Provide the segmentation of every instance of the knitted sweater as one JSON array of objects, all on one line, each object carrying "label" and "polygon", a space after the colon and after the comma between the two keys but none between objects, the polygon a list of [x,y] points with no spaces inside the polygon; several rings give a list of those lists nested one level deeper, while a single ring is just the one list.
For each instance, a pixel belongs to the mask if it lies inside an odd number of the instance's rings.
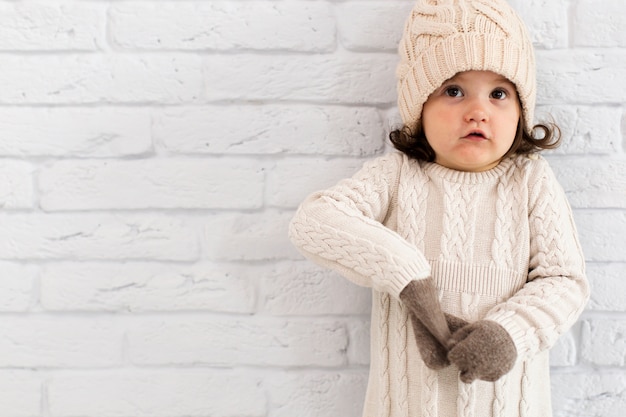
[{"label": "knitted sweater", "polygon": [[[373,288],[370,374],[363,417],[550,417],[551,413],[548,349],[578,318],[589,296],[582,253],[567,200],[546,161],[541,157],[516,156],[506,159],[489,171],[475,173],[455,171],[433,163],[419,162],[396,152],[368,162],[356,175],[327,190],[314,193],[302,203],[290,225],[290,237],[295,246],[307,257],[324,266],[334,269],[356,284]],[[409,283],[430,276],[436,281],[443,310],[469,321],[484,319],[495,321],[508,331],[519,353],[514,369],[495,382],[476,381],[466,385],[458,379],[459,370],[453,365],[437,372],[427,368],[420,358],[406,309],[399,299],[399,293]]]}]

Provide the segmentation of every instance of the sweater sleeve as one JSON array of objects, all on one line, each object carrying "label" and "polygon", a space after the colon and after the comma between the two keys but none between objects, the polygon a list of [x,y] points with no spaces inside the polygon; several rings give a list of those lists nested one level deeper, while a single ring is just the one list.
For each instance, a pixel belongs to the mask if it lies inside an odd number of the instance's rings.
[{"label": "sweater sleeve", "polygon": [[529,220],[530,242],[529,274],[527,283],[515,294],[505,302],[494,307],[485,318],[499,323],[508,331],[515,343],[520,359],[529,358],[539,352],[552,347],[560,335],[569,329],[579,317],[589,297],[589,287],[585,274],[584,257],[579,243],[571,209],[564,192],[545,160],[541,157],[536,163],[538,168],[533,174],[532,183],[529,188]]},{"label": "sweater sleeve", "polygon": [[289,226],[289,238],[304,256],[321,265],[335,270],[354,283],[388,293],[398,299],[401,291],[412,280],[427,278],[430,274],[430,266],[422,253],[414,246],[383,224],[395,199],[403,158],[399,153],[393,153],[368,162],[354,177],[342,181],[332,188],[312,194],[300,206]]}]

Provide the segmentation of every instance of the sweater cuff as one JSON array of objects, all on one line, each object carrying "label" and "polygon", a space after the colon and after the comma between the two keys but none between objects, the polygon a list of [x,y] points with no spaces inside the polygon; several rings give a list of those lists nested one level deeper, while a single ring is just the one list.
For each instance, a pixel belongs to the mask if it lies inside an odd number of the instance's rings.
[{"label": "sweater cuff", "polygon": [[423,261],[409,264],[402,266],[396,272],[391,274],[388,280],[386,280],[389,287],[387,290],[392,296],[398,300],[400,300],[400,294],[405,287],[413,280],[422,280],[431,276],[431,268],[429,263],[424,259]]}]

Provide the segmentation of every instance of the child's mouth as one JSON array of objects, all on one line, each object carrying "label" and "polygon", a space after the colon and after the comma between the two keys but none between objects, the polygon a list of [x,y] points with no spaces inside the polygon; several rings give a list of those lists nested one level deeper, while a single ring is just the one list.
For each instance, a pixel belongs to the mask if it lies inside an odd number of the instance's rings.
[{"label": "child's mouth", "polygon": [[478,132],[471,132],[464,137],[465,139],[472,140],[482,140],[487,139],[485,135],[481,132],[477,131]]}]

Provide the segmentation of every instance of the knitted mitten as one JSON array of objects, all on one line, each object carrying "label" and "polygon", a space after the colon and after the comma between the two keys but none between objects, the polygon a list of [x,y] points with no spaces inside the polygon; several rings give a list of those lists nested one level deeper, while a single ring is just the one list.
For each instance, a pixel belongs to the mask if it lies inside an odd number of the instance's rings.
[{"label": "knitted mitten", "polygon": [[449,361],[459,367],[461,382],[470,383],[476,379],[487,381],[495,381],[512,369],[517,357],[517,350],[511,337],[503,327],[494,321],[483,320],[468,325],[455,332],[452,337],[452,347],[449,352],[448,357]]},{"label": "knitted mitten", "polygon": [[451,334],[443,312],[440,305],[434,281],[431,276],[425,279],[412,281],[400,292],[400,300],[408,307],[409,311],[417,317],[430,333],[443,347],[448,347]]},{"label": "knitted mitten", "polygon": [[[422,359],[429,368],[436,370],[442,369],[451,364],[447,357],[448,349],[438,342],[417,317],[412,313],[410,313],[411,320],[418,348]],[[449,314],[444,313],[449,330],[453,333],[468,324],[465,320]]]}]

